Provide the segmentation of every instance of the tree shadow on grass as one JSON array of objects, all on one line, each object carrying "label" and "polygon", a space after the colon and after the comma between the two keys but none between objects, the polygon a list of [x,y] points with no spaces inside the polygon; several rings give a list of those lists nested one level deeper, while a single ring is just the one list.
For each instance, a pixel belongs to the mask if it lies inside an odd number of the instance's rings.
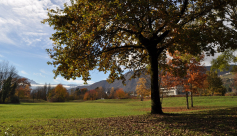
[{"label": "tree shadow on grass", "polygon": [[207,111],[202,111],[189,114],[165,114],[163,118],[158,118],[160,117],[155,118],[158,119],[155,121],[162,121],[169,125],[169,128],[178,129],[186,129],[194,131],[206,132],[206,133],[214,135],[237,135],[237,107],[233,107],[235,108],[230,108],[222,109]]}]

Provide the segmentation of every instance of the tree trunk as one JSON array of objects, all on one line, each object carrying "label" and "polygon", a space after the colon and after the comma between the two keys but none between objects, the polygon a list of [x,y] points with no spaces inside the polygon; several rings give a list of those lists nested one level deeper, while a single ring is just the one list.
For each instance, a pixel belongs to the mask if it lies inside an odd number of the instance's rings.
[{"label": "tree trunk", "polygon": [[158,71],[158,81],[159,89],[158,87],[159,91],[159,95],[160,93],[162,96],[161,104],[162,106],[163,99],[164,95],[163,97],[163,90],[162,92],[160,88],[161,81],[161,77],[159,75],[161,74],[159,70]]},{"label": "tree trunk", "polygon": [[162,102],[164,97],[163,95],[163,91],[162,93]]},{"label": "tree trunk", "polygon": [[193,99],[192,94],[193,94],[191,90],[191,107],[193,107]]},{"label": "tree trunk", "polygon": [[151,78],[151,114],[163,114],[162,108],[161,105],[159,89],[158,78],[158,53],[156,53],[156,50],[150,50],[149,53],[149,57],[151,65],[151,74],[150,72]]},{"label": "tree trunk", "polygon": [[190,90],[191,96],[191,107],[193,107],[193,100],[192,93],[193,95],[192,90],[192,83],[191,86],[191,92]]},{"label": "tree trunk", "polygon": [[186,99],[187,109],[189,109],[188,96],[188,92],[186,90]]}]

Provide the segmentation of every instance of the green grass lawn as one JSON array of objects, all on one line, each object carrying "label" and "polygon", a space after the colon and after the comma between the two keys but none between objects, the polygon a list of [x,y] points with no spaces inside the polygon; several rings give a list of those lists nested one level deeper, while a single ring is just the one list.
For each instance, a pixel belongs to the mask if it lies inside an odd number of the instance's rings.
[{"label": "green grass lawn", "polygon": [[[233,106],[237,106],[237,97],[235,96],[204,96],[198,97],[200,96],[195,96],[194,98],[193,96],[194,106],[212,106],[223,107],[228,106],[226,107]],[[170,98],[165,98],[163,101],[163,107],[173,107],[182,106],[186,106],[186,101],[185,97],[168,97]],[[190,103],[190,96],[189,98],[189,105]]]},{"label": "green grass lawn", "polygon": [[137,100],[136,101],[132,100],[122,100],[118,99],[116,100],[101,100],[81,102],[71,102],[49,103],[32,103],[10,104],[1,104],[0,107],[0,120],[3,121],[13,120],[32,119],[57,119],[80,118],[89,118],[110,117],[120,116],[133,115],[140,115],[146,113],[141,111],[135,110],[137,109],[146,108],[144,107],[149,106],[148,102],[141,102]]},{"label": "green grass lawn", "polygon": [[[193,110],[188,112],[172,113],[160,116],[154,115],[150,115],[148,111],[142,109],[149,109],[151,101],[142,101],[129,99],[103,100],[80,102],[48,103],[49,102],[35,103],[7,104],[0,104],[0,135],[13,135],[75,135],[226,135],[237,135],[237,97],[217,96],[203,96],[201,97],[194,97],[194,107],[205,106],[213,110]],[[163,107],[186,107],[185,97],[169,97],[163,99]]]}]

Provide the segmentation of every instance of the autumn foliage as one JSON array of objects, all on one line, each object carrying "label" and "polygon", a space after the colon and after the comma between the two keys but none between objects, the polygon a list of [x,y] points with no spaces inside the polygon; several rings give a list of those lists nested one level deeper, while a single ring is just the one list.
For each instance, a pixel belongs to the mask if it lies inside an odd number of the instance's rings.
[{"label": "autumn foliage", "polygon": [[16,90],[15,95],[19,97],[17,98],[29,98],[30,96],[31,89],[30,88],[31,85],[29,81],[25,78],[20,78],[18,79],[17,80],[17,85],[18,83]]},{"label": "autumn foliage", "polygon": [[48,101],[55,102],[61,102],[66,101],[69,95],[66,88],[64,88],[62,84],[58,84],[55,88],[54,90],[53,88],[53,90],[49,92],[48,97]]},{"label": "autumn foliage", "polygon": [[114,88],[113,86],[110,90],[109,97],[110,99],[114,99],[115,97],[115,93]]},{"label": "autumn foliage", "polygon": [[128,98],[128,94],[124,92],[122,88],[120,88],[116,90],[115,95],[114,93],[115,98],[121,99],[124,98]]},{"label": "autumn foliage", "polygon": [[85,93],[83,100],[96,100],[98,95],[98,91],[97,93],[96,90],[93,89]]},{"label": "autumn foliage", "polygon": [[[169,81],[167,80],[173,81],[167,86],[174,86],[181,85],[184,87],[184,91],[189,92],[198,93],[197,89],[201,89],[205,87],[204,84],[204,80],[205,80],[207,76],[206,73],[206,69],[200,62],[204,60],[204,54],[196,56],[193,56],[189,54],[180,54],[180,53],[176,51],[175,54],[168,54],[173,58],[168,60],[169,69],[167,73],[167,70],[165,75],[164,73],[162,80]],[[166,82],[161,82],[164,84],[169,84]]]},{"label": "autumn foliage", "polygon": [[151,92],[150,89],[146,83],[147,83],[146,79],[144,78],[139,78],[139,82],[138,80],[136,88],[136,93],[139,95],[141,95],[141,100],[143,100],[143,97],[148,96],[152,93]]},{"label": "autumn foliage", "polygon": [[185,54],[181,54],[181,53],[177,51],[176,50],[174,54],[169,53],[169,56],[173,57],[171,58],[173,59],[168,59],[168,65],[162,76],[162,80],[165,80],[161,82],[162,86],[166,86],[168,88],[178,86],[183,86],[184,91],[186,94],[187,108],[189,108],[188,103],[188,92],[190,92],[191,96],[191,105],[193,108],[193,103],[192,94],[194,93],[198,93],[198,89],[203,89],[205,86],[204,81],[207,77],[205,68],[200,62],[204,60],[204,54],[199,55],[195,56],[192,55],[187,53]]}]

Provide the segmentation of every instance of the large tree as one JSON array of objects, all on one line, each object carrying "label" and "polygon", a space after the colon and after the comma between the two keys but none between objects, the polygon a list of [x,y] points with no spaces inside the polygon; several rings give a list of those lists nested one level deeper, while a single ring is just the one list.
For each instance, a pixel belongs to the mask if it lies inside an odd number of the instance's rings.
[{"label": "large tree", "polygon": [[181,54],[177,51],[173,54],[174,55],[170,54],[170,58],[167,59],[167,68],[168,69],[163,72],[164,73],[162,77],[162,82],[166,82],[161,85],[164,85],[168,87],[166,88],[178,86],[180,87],[182,86],[184,90],[183,90],[186,94],[186,99],[187,109],[189,109],[188,98],[188,94],[190,91],[191,99],[191,107],[193,107],[193,93],[196,93],[198,88],[204,88],[204,81],[206,78],[206,69],[201,63],[204,59],[204,54],[194,56],[187,53],[185,54]]},{"label": "large tree", "polygon": [[187,52],[196,55],[204,51],[209,55],[213,55],[217,46],[220,51],[230,47],[236,49],[236,32],[224,24],[227,18],[225,8],[230,5],[235,6],[235,0],[142,0],[137,1],[131,0],[102,0],[98,1],[92,0],[82,0],[72,1],[70,5],[65,4],[64,9],[49,9],[48,18],[42,21],[44,23],[48,22],[56,31],[51,38],[54,43],[54,48],[47,50],[53,61],[48,63],[58,67],[54,70],[55,76],[60,75],[67,79],[81,77],[85,82],[90,79],[90,70],[97,69],[105,72],[110,71],[108,81],[112,82],[116,79],[122,79],[124,84],[125,80],[123,70],[132,68],[135,72],[131,78],[138,77],[145,68],[147,64],[151,64],[151,114],[163,114],[160,100],[158,78],[158,64],[160,55],[165,51],[174,52],[176,49],[182,53]]},{"label": "large tree", "polygon": [[0,62],[0,102],[2,101],[4,103],[6,99],[6,98],[10,97],[11,100],[15,94],[15,90],[17,85],[17,79],[18,77],[16,69],[14,66],[10,66],[8,62],[4,61]]}]

